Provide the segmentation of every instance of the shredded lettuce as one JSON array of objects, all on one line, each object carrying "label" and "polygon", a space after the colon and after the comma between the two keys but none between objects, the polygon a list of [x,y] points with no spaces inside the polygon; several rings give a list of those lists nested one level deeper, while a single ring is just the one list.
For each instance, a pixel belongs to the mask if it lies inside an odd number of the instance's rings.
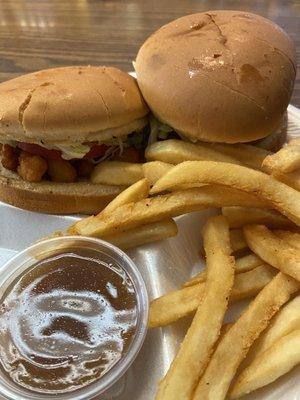
[{"label": "shredded lettuce", "polygon": [[146,147],[147,143],[148,136],[149,134],[149,130],[145,128],[144,130],[137,132],[133,132],[133,133],[128,135],[127,137],[126,144],[127,147],[133,147],[137,149],[141,149],[145,147]]},{"label": "shredded lettuce", "polygon": [[164,124],[159,121],[152,115],[150,119],[150,133],[148,143],[149,145],[159,140],[166,140],[171,132],[174,132],[173,128],[172,128],[166,124]]}]

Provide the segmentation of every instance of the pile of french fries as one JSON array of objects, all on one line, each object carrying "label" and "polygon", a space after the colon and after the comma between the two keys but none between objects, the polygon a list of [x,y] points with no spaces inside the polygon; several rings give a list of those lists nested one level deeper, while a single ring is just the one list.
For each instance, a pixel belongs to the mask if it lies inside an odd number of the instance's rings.
[{"label": "pile of french fries", "polygon": [[[220,208],[220,214],[207,221],[202,233],[206,264],[205,268],[186,282],[178,289],[153,300],[150,307],[149,328],[164,327],[190,315],[194,318],[166,375],[159,384],[155,400],[210,400],[235,399],[271,383],[300,363],[300,295],[296,296],[300,286],[300,194],[296,174],[300,167],[300,142],[294,141],[274,155],[250,145],[198,144],[188,143],[177,140],[168,140],[151,145],[146,151],[147,163],[137,166],[114,163],[116,184],[131,184],[98,215],[82,219],[69,228],[68,233],[102,238],[124,249],[177,235],[177,225],[173,218],[186,213],[211,208]],[[245,298],[254,298],[234,324],[224,324],[225,313],[232,303]],[[107,168],[103,162],[96,168],[93,178],[95,182],[105,183]],[[123,178],[130,171],[130,177]]]}]

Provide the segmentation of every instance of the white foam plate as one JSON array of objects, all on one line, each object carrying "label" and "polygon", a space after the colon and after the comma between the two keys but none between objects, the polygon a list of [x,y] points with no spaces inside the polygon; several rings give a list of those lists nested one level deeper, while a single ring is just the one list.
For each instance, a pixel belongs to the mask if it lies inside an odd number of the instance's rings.
[{"label": "white foam plate", "polygon": [[[201,246],[200,237],[201,228],[212,212],[207,211],[186,215],[178,218],[179,236],[155,244],[142,246],[134,250],[128,251],[129,256],[133,259],[139,268],[146,283],[150,299],[155,298],[171,290],[179,288],[181,284],[202,267],[202,263],[199,256]],[[187,326],[187,321],[183,321],[173,326],[162,329],[154,329],[149,331],[146,340],[138,357],[125,376],[106,394],[101,396],[101,400],[153,400],[158,382],[163,376],[175,354]],[[0,266],[18,251],[24,248],[38,239],[49,234],[55,230],[64,229],[79,217],[63,216],[54,216],[34,213],[18,209],[0,202],[0,219],[1,223],[0,238]],[[299,378],[300,366],[274,383],[244,398],[248,400],[300,400],[300,382]],[[289,137],[300,136],[300,110],[293,106],[289,106]],[[241,305],[235,305],[227,317],[229,321],[241,312]]]}]

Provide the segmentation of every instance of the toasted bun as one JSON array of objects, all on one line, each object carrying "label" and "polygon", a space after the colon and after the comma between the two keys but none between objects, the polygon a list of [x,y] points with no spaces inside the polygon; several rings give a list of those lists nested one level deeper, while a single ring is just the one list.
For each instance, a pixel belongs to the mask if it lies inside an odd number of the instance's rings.
[{"label": "toasted bun", "polygon": [[29,142],[50,142],[65,141],[80,142],[84,141],[101,140],[102,132],[106,134],[108,130],[115,130],[116,135],[129,133],[146,125],[145,115],[148,111],[134,78],[115,68],[86,66],[78,67],[72,66],[45,70],[21,76],[0,84],[0,142],[2,137]]},{"label": "toasted bun", "polygon": [[44,181],[37,183],[31,183],[23,181],[18,175],[7,170],[2,167],[0,169],[0,200],[14,206],[36,212],[56,214],[94,214],[100,211],[115,197],[125,188],[118,186],[109,186],[96,184],[92,184],[88,182],[66,183],[56,183]]},{"label": "toasted bun", "polygon": [[240,11],[212,11],[186,16],[178,19],[164,26],[147,39],[139,51],[136,61],[137,79],[144,98],[157,118],[171,126],[176,130],[190,137],[208,141],[233,143],[253,141],[265,137],[277,129],[289,102],[293,88],[296,70],[296,61],[293,43],[284,31],[274,23],[260,16]]}]

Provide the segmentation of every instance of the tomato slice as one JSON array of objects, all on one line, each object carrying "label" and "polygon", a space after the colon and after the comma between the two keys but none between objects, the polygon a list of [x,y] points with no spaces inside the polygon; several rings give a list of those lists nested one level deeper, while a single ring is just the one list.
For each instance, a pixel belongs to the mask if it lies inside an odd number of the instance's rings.
[{"label": "tomato slice", "polygon": [[105,153],[108,148],[108,146],[104,144],[97,145],[93,144],[89,152],[84,156],[84,159],[90,159],[100,157],[102,157]]},{"label": "tomato slice", "polygon": [[42,157],[47,159],[60,160],[62,159],[60,150],[50,150],[43,147],[39,145],[30,143],[20,142],[19,141],[18,146],[19,148],[31,154],[38,155]]},{"label": "tomato slice", "polygon": [[113,160],[117,160],[126,162],[137,163],[142,162],[143,158],[143,151],[141,150],[139,150],[133,147],[128,147],[123,150],[122,154],[118,155],[113,158]]}]

